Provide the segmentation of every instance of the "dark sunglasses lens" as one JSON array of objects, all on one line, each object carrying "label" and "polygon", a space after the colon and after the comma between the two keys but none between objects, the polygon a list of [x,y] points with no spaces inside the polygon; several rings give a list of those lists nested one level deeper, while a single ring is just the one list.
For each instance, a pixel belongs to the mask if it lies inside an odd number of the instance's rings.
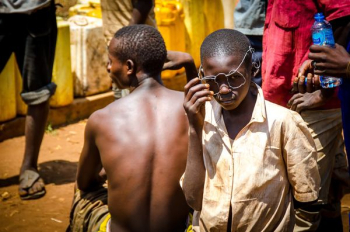
[{"label": "dark sunglasses lens", "polygon": [[214,94],[218,93],[219,89],[218,85],[215,81],[214,79],[205,79],[205,83],[208,84],[209,84],[209,89],[214,92]]},{"label": "dark sunglasses lens", "polygon": [[245,82],[245,78],[239,74],[235,74],[231,75],[228,75],[227,78],[229,83],[231,87],[236,88],[242,86]]}]

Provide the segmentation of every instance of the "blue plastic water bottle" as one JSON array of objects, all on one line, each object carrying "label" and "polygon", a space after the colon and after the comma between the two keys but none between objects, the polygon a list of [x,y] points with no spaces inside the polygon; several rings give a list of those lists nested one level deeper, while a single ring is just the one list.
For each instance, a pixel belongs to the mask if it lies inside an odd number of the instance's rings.
[{"label": "blue plastic water bottle", "polygon": [[[335,47],[335,43],[333,35],[332,27],[330,23],[324,19],[324,17],[323,13],[316,13],[314,17],[315,21],[311,29],[312,35],[313,44],[323,46]],[[342,84],[342,80],[341,78],[326,76],[320,76],[320,81],[322,89],[323,88],[333,88]]]}]

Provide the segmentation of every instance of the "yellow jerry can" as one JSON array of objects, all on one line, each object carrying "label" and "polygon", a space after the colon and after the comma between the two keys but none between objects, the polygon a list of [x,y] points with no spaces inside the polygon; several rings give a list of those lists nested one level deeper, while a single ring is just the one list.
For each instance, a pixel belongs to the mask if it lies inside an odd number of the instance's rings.
[{"label": "yellow jerry can", "polygon": [[[164,39],[166,46],[167,50],[180,51],[186,51],[185,40],[185,35],[184,14],[182,5],[179,1],[173,0],[156,0],[154,10],[158,29]],[[162,72],[161,77],[165,79],[174,77],[176,74],[183,73],[184,69],[183,68],[179,70],[167,70]]]},{"label": "yellow jerry can", "polygon": [[16,94],[15,73],[14,75],[15,69],[15,57],[14,53],[12,53],[6,65],[0,74],[0,122],[3,122],[12,119],[16,117]]},{"label": "yellow jerry can", "polygon": [[181,0],[183,7],[185,16],[185,20],[186,35],[185,39],[186,43],[186,51],[191,54],[194,60],[197,67],[199,67],[200,63],[200,47],[203,41],[206,36],[206,27],[205,22],[206,24],[204,13],[204,1],[196,0]]},{"label": "yellow jerry can", "polygon": [[58,29],[56,46],[54,63],[52,76],[52,80],[57,86],[55,94],[51,97],[50,102],[50,107],[60,107],[68,105],[73,102],[73,78],[71,66],[70,41],[70,27],[68,22],[58,19],[57,24]]},{"label": "yellow jerry can", "polygon": [[15,70],[14,70],[16,85],[16,104],[17,114],[20,115],[26,115],[27,113],[27,106],[22,99],[20,94],[23,88],[23,83],[21,74],[17,63],[15,59],[15,64],[14,62],[15,68],[14,66]]},{"label": "yellow jerry can", "polygon": [[234,28],[234,11],[237,4],[239,0],[221,0],[223,8],[224,16],[224,27],[227,28]]},{"label": "yellow jerry can", "polygon": [[[223,4],[222,0],[204,0],[204,14],[205,18],[206,36],[215,31],[219,29],[220,29],[224,28],[225,20],[224,13]],[[233,14],[229,16],[233,19]]]},{"label": "yellow jerry can", "polygon": [[69,17],[71,17],[75,15],[83,15],[91,17],[100,18],[102,18],[102,13],[100,3],[100,1],[95,0],[91,0],[87,3],[89,4],[78,4],[74,6],[69,9]]},{"label": "yellow jerry can", "polygon": [[71,56],[72,62],[72,68],[74,84],[74,96],[79,97],[92,95],[108,91],[111,85],[111,82],[106,69],[108,56],[105,39],[103,35],[102,23],[102,19],[85,16],[77,15],[69,18],[70,30]]}]

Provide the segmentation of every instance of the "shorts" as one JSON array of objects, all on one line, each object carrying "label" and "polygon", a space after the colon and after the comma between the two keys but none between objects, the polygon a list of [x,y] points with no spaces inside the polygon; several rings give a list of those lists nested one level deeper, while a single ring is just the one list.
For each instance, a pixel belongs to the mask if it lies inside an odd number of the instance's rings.
[{"label": "shorts", "polygon": [[108,197],[107,188],[101,186],[101,187],[92,192],[88,192],[84,193],[81,191],[77,190],[74,196],[73,204],[70,215],[70,224],[66,231],[67,232],[88,232],[92,231],[103,232],[109,232],[110,216],[107,203]]},{"label": "shorts", "polygon": [[24,102],[29,105],[36,105],[47,101],[54,93],[56,89],[56,85],[51,82],[57,34],[57,28],[55,12],[55,5],[53,0],[50,6],[36,11],[31,14],[0,14],[0,49],[1,53],[0,60],[0,71],[2,71],[13,51],[16,57],[17,63],[23,79],[23,83],[21,96]]}]

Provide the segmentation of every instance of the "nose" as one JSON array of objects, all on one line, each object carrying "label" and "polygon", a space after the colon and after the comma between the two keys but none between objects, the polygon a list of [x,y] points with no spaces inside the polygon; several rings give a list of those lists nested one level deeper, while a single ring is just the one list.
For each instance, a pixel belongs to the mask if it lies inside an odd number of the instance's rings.
[{"label": "nose", "polygon": [[231,89],[229,88],[229,84],[226,77],[223,75],[221,75],[217,77],[217,83],[219,87],[219,92],[222,96],[223,95],[227,94],[231,92]]},{"label": "nose", "polygon": [[219,94],[223,95],[227,94],[231,92],[231,90],[228,85],[224,84],[222,84],[220,85]]},{"label": "nose", "polygon": [[110,73],[111,66],[109,61],[108,63],[107,61],[107,65],[106,68],[108,73]]}]

